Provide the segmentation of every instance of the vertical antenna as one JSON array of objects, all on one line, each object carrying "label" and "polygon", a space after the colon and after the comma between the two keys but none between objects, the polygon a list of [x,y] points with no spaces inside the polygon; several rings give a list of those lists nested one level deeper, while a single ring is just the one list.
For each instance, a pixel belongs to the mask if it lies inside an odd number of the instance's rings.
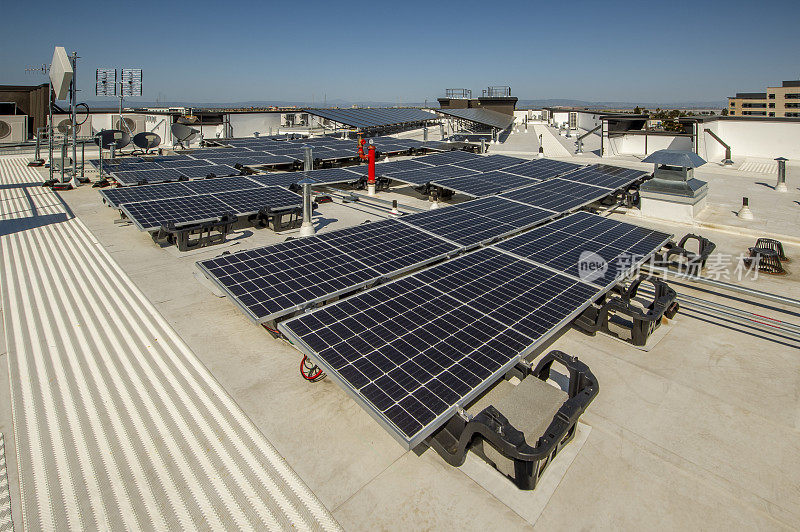
[{"label": "vertical antenna", "polygon": [[[52,139],[53,135],[52,122],[52,82],[48,75],[48,81],[47,110],[48,117],[46,126],[48,139],[48,153],[49,179],[51,182],[53,178],[53,167],[52,163],[53,149],[53,143]],[[43,64],[38,67],[30,67],[25,69],[26,73],[41,73],[47,75],[49,72],[49,65]]]}]

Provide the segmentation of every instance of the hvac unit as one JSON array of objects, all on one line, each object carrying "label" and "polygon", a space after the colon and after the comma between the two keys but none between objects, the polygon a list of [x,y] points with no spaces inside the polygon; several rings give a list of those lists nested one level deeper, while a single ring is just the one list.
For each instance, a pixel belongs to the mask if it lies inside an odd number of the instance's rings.
[{"label": "hvac unit", "polygon": [[[72,120],[70,115],[66,114],[53,114],[53,125],[55,129],[55,136],[67,137],[71,137],[72,133]],[[90,137],[93,135],[92,126],[92,119],[91,115],[82,114],[78,114],[76,118],[78,122],[84,122],[77,126],[76,135],[78,137]]]},{"label": "hvac unit", "polygon": [[0,117],[0,144],[5,143],[17,143],[27,141],[27,115],[5,115]]},{"label": "hvac unit", "polygon": [[119,115],[112,115],[112,119],[113,129],[121,130],[126,132],[132,137],[139,133],[147,132],[148,130],[145,123],[145,117],[142,115],[123,115],[121,121]]}]

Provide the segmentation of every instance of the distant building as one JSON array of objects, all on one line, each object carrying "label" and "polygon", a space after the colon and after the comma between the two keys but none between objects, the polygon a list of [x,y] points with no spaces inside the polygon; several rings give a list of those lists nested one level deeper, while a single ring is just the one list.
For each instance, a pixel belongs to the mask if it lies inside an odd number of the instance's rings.
[{"label": "distant building", "polygon": [[472,98],[472,91],[469,89],[446,89],[446,97],[437,99],[441,109],[483,108],[513,116],[518,98],[511,96],[511,87],[507,86],[492,86],[483,90],[481,98]]},{"label": "distant building", "polygon": [[800,80],[796,81],[783,81],[781,87],[767,87],[767,92],[759,93],[738,93],[733,97],[728,97],[728,112],[730,116],[755,117],[779,117],[800,118]]}]

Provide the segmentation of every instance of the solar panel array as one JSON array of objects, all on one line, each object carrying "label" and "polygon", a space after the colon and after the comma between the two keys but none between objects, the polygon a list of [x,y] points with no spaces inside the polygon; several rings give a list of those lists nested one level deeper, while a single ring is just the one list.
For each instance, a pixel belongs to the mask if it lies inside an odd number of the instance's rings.
[{"label": "solar panel array", "polygon": [[[195,150],[190,154],[167,156],[118,158],[103,161],[103,171],[113,177],[121,186],[165,182],[208,177],[212,175],[217,177],[235,175],[242,173],[235,167],[268,167],[293,166],[304,160],[304,145],[312,146],[314,160],[326,162],[353,160],[357,157],[358,149],[356,140],[330,137],[288,139],[284,137],[256,137],[239,139],[216,140],[217,147]],[[399,139],[391,137],[375,137],[371,139],[379,153],[402,153],[425,149],[436,149],[433,143],[426,143],[413,139]],[[92,164],[99,169],[99,160],[92,160]]]},{"label": "solar panel array", "polygon": [[[580,212],[544,225],[564,212],[614,191],[610,188],[582,183],[581,178],[616,187],[618,180],[638,179],[637,173],[589,167],[574,179],[553,178],[497,195],[438,209],[223,256],[197,263],[255,322],[276,319],[464,251],[534,227],[530,231],[280,323],[281,331],[350,391],[399,441],[412,448],[450,417],[457,406],[467,402],[584,309],[596,297],[665,243],[669,235]],[[484,175],[497,186],[514,186],[575,168],[555,161],[511,162],[516,172],[496,170],[449,179],[467,180]],[[199,196],[179,201],[159,199],[132,204],[136,208],[164,202],[179,215],[185,212],[217,213],[217,202],[230,205],[245,200],[252,189]],[[435,156],[439,166],[417,166],[417,173],[436,171],[466,157],[445,153],[418,159],[419,164]],[[240,178],[271,185],[283,173]],[[338,169],[327,171],[332,179],[361,175],[356,171]],[[585,268],[604,262],[606,268]]]},{"label": "solar panel array", "polygon": [[417,123],[437,119],[435,114],[418,109],[404,108],[362,108],[358,109],[306,109],[305,112],[351,127],[362,129]]},{"label": "solar panel array", "polygon": [[602,287],[609,287],[651,255],[654,249],[660,249],[670,238],[668,234],[582,212],[578,212],[499,243],[495,247],[548,266],[556,270]]},{"label": "solar panel array", "polygon": [[610,194],[610,190],[559,178],[555,178],[522,188],[503,193],[499,196],[530,205],[559,212],[569,212],[600,199]]},{"label": "solar panel array", "polygon": [[[456,168],[471,169],[474,173],[461,176],[454,172],[450,175],[442,173],[437,177],[428,180],[430,184],[475,197],[480,197],[530,185],[582,167],[579,165],[546,159],[538,159],[530,161],[502,155],[491,155],[454,163],[448,166]],[[439,171],[441,167],[436,167],[434,171]],[[428,173],[425,177],[432,175]]]},{"label": "solar panel array", "polygon": [[488,197],[420,213],[403,216],[399,221],[419,228],[468,248],[486,243],[544,222],[555,217],[556,213],[542,209],[525,205],[497,197]]},{"label": "solar panel array", "polygon": [[389,277],[442,258],[459,250],[458,246],[395,220],[386,220],[321,234],[313,238],[296,239],[273,245],[223,256],[198,263],[220,287],[228,293],[253,320],[261,322],[276,318],[304,307],[362,287],[383,277]]},{"label": "solar panel array", "polygon": [[[120,185],[133,185],[141,183],[154,183],[206,177],[213,174],[218,177],[240,174],[234,165],[261,167],[287,165],[293,165],[302,160],[304,155],[303,146],[309,143],[314,147],[315,156],[323,156],[328,160],[336,160],[356,157],[357,149],[356,142],[329,137],[318,139],[277,140],[263,137],[248,139],[231,139],[228,147],[201,149],[195,150],[190,154],[171,156],[145,157],[135,157],[103,161],[103,170],[113,176]],[[99,161],[92,161],[95,167],[99,167]],[[312,142],[319,139],[323,142]]]},{"label": "solar panel array", "polygon": [[621,189],[635,182],[648,176],[647,172],[601,164],[597,164],[563,175],[563,179],[592,185],[612,190],[616,190]]},{"label": "solar panel array", "polygon": [[475,197],[480,197],[495,194],[503,191],[526,186],[538,182],[538,180],[524,177],[498,170],[483,173],[445,179],[434,179],[431,184],[460,193]]},{"label": "solar panel array", "polygon": [[[397,440],[412,449],[453,415],[457,407],[465,405],[573,319],[634,266],[662,247],[670,235],[584,213],[576,213],[509,239],[280,323],[277,327],[299,348],[349,391]],[[585,276],[578,265],[584,252],[628,265],[610,268],[594,278]]]},{"label": "solar panel array", "polygon": [[436,111],[450,117],[469,121],[477,124],[502,130],[506,129],[512,125],[514,121],[514,116],[487,109],[477,108],[466,108],[464,109],[436,109]]},{"label": "solar panel array", "polygon": [[177,225],[210,221],[228,214],[241,215],[253,214],[265,208],[277,209],[301,206],[303,197],[280,187],[260,187],[255,189],[158,199],[123,204],[119,207],[141,231],[153,231],[171,223]]},{"label": "solar panel array", "polygon": [[476,158],[472,158],[462,161],[451,163],[455,166],[476,171],[483,172],[502,169],[512,166],[527,162],[523,159],[502,155],[490,155],[484,157]]},{"label": "solar panel array", "polygon": [[561,212],[569,212],[610,195],[615,191],[626,187],[635,182],[648,177],[646,172],[604,165],[593,165],[563,174],[555,178],[529,186],[501,193],[500,196],[534,206]]},{"label": "solar panel array", "polygon": [[520,358],[573,318],[599,294],[600,289],[491,248],[485,248],[279,324],[279,328],[298,347],[354,394],[358,401],[400,441],[410,449],[451,417],[458,405],[468,402],[510,369]]}]

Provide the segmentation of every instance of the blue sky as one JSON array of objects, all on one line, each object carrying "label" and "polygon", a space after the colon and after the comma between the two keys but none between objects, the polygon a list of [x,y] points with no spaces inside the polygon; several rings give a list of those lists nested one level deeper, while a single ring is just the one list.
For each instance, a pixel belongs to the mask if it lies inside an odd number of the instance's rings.
[{"label": "blue sky", "polygon": [[514,95],[524,99],[568,98],[595,101],[659,102],[720,101],[736,91],[763,90],[766,85],[800,77],[800,31],[800,2],[674,1],[499,1],[419,2],[408,0],[361,2],[305,1],[79,2],[66,9],[63,2],[38,1],[33,14],[29,3],[10,0],[2,7],[6,24],[0,40],[0,84],[34,84],[45,78],[24,73],[25,67],[49,62],[54,44],[79,53],[79,86],[82,100],[94,100],[94,72],[97,67],[142,67],[146,101],[236,102],[257,100],[330,101],[337,99],[403,102],[431,100],[443,94],[445,87],[466,87],[478,92],[487,85],[512,85]]}]

